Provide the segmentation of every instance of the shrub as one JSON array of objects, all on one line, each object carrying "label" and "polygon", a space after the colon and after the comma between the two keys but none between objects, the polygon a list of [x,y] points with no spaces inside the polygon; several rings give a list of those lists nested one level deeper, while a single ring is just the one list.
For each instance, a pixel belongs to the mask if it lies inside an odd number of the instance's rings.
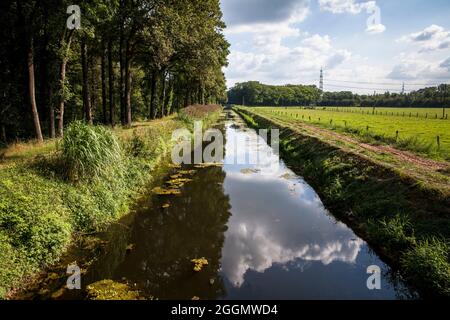
[{"label": "shrub", "polygon": [[53,182],[21,169],[13,168],[11,169],[3,169],[0,173],[0,297],[25,274],[56,261],[68,244],[71,236],[72,227],[69,218],[70,214],[61,201],[57,182]]},{"label": "shrub", "polygon": [[99,126],[90,126],[78,121],[72,123],[67,129],[61,147],[62,155],[66,171],[69,179],[73,181],[82,179],[95,178],[108,175],[113,167],[120,171],[122,168],[122,155],[120,146],[115,136],[109,130]]},{"label": "shrub", "polygon": [[17,254],[17,250],[14,249],[9,242],[9,237],[2,233],[0,229],[0,300],[4,297],[9,287],[15,284],[16,281],[22,277],[25,272],[25,267],[20,263],[20,259]]}]

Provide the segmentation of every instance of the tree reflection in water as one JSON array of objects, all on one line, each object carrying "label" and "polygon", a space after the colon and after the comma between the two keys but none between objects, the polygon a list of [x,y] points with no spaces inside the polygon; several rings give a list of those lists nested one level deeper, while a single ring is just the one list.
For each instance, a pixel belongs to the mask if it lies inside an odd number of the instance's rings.
[{"label": "tree reflection in water", "polygon": [[[123,277],[137,284],[138,288],[144,292],[146,296],[154,296],[160,299],[190,299],[195,296],[205,299],[216,299],[224,294],[224,287],[222,281],[218,275],[219,265],[226,227],[230,214],[229,196],[224,195],[223,184],[225,175],[221,167],[211,167],[198,170],[193,181],[185,185],[181,196],[171,197],[160,197],[155,200],[151,210],[139,212],[136,218],[131,237],[131,243],[136,243],[136,247],[116,270],[114,274],[115,278],[119,279]],[[193,271],[192,259],[205,257],[210,264],[201,271],[197,273]],[[160,208],[166,203],[170,203],[170,207],[164,209]]]}]

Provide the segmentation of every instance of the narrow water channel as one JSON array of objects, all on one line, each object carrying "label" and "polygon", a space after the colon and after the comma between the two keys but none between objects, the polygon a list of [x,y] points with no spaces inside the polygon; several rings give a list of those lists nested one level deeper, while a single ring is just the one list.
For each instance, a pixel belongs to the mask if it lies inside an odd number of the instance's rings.
[{"label": "narrow water channel", "polygon": [[[259,151],[268,151],[269,147],[264,140],[258,139],[255,131],[247,128],[235,114],[225,121],[226,142],[224,165],[198,169],[192,177],[192,181],[183,186],[181,194],[169,197],[155,196],[142,202],[125,241],[134,248],[125,254],[118,254],[103,258],[87,275],[88,282],[109,279],[132,282],[144,298],[155,297],[159,299],[191,299],[196,296],[202,299],[391,299],[408,298],[411,293],[393,276],[389,267],[381,261],[363,240],[357,237],[351,229],[336,220],[324,207],[316,192],[300,177],[296,175],[279,159],[279,168],[271,173],[264,172],[256,165],[234,165],[229,157],[235,157],[237,152],[245,152],[246,158]],[[377,265],[382,269],[381,290],[369,290],[366,283],[368,278],[367,266]],[[191,259],[205,257],[210,264],[200,272],[193,272]],[[241,146],[236,148],[232,141],[248,141],[247,149]]]}]

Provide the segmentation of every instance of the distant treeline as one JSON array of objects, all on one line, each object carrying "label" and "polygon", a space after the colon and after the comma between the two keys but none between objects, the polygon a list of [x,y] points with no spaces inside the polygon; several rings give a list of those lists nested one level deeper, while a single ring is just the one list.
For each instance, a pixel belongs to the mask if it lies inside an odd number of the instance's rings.
[{"label": "distant treeline", "polygon": [[336,92],[324,92],[321,98],[321,91],[316,86],[292,85],[275,86],[262,84],[258,82],[253,81],[249,82],[236,84],[233,88],[228,91],[228,102],[231,104],[244,104],[250,106],[307,106],[312,104],[316,104],[322,106],[342,106],[381,107],[397,107],[438,108],[450,105],[450,86],[447,84],[443,84],[437,87],[431,87],[422,89],[405,94],[393,93],[387,92],[383,94],[369,95],[359,95],[348,91]]}]

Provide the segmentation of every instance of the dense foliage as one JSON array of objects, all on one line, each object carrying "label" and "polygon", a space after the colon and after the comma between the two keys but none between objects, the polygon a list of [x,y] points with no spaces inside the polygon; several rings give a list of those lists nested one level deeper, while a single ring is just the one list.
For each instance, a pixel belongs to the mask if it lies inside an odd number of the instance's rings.
[{"label": "dense foliage", "polygon": [[405,94],[393,93],[387,92],[382,94],[366,95],[361,95],[346,91],[338,92],[325,92],[321,95],[320,89],[315,86],[293,85],[275,86],[262,84],[258,82],[252,81],[251,82],[239,83],[228,91],[228,103],[251,106],[307,106],[311,105],[330,106],[350,106],[373,107],[414,107],[439,108],[450,105],[450,86],[445,84],[435,87],[431,87],[422,89]]},{"label": "dense foliage", "polygon": [[0,113],[0,141],[9,142],[18,139],[34,137],[41,141],[46,137],[63,136],[65,126],[75,120],[83,119],[90,123],[121,124],[129,127],[135,119],[155,118],[164,116],[194,103],[212,103],[225,98],[226,90],[222,67],[226,65],[229,45],[222,34],[224,27],[219,0],[100,0],[80,1],[81,28],[70,30],[67,26],[70,14],[66,13],[71,1],[61,0],[7,0],[0,3]]}]

